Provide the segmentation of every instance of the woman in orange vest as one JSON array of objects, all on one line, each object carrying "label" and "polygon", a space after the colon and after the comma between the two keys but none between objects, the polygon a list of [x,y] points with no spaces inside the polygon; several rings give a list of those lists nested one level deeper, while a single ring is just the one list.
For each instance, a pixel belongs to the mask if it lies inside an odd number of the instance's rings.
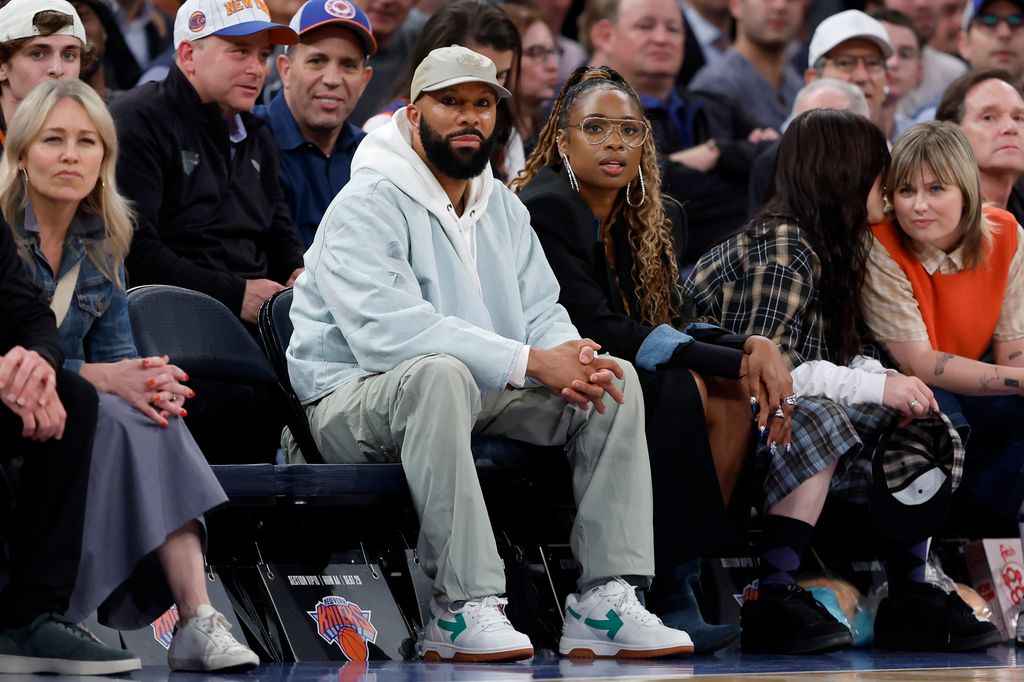
[{"label": "woman in orange vest", "polygon": [[[968,454],[962,484],[969,494],[1011,521],[1017,514],[1024,496],[1024,389],[1024,236],[1012,214],[983,204],[978,169],[968,141],[957,125],[931,122],[914,126],[897,141],[886,183],[890,218],[874,226],[861,304],[866,322],[901,371],[918,376],[933,388],[938,404],[963,434]],[[1024,626],[1023,621],[1017,631],[1020,640]]]}]

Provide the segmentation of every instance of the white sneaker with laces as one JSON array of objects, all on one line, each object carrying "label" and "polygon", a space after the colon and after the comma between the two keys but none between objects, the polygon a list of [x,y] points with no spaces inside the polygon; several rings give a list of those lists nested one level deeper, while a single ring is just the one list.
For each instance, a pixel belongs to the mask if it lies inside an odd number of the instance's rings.
[{"label": "white sneaker with laces", "polygon": [[230,632],[231,626],[222,614],[209,605],[200,605],[197,610],[197,615],[186,623],[178,622],[168,653],[168,661],[170,669],[181,671],[210,671],[232,668],[254,667],[260,663],[258,656],[246,646],[238,642]]},{"label": "white sneaker with laces", "polygon": [[573,658],[650,658],[692,653],[695,648],[687,632],[666,627],[659,618],[648,611],[637,598],[635,588],[620,578],[616,578],[583,594],[572,594],[567,597],[563,630],[559,645],[559,654]]},{"label": "white sneaker with laces", "polygon": [[509,661],[530,658],[534,652],[529,637],[515,630],[505,615],[504,609],[508,599],[491,596],[466,601],[458,608],[453,608],[447,600],[435,596],[430,600],[427,623],[419,645],[420,656],[427,661],[453,660],[463,662]]}]

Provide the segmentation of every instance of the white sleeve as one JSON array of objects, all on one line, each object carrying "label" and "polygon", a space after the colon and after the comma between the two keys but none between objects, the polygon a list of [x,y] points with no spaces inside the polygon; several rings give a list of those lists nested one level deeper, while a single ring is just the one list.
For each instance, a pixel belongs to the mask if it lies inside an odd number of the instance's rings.
[{"label": "white sleeve", "polygon": [[805,362],[791,372],[795,391],[801,395],[822,395],[844,406],[865,403],[882,404],[886,375],[895,371],[886,369],[876,360],[863,356],[856,356],[849,366],[838,366],[828,361],[820,360]]}]

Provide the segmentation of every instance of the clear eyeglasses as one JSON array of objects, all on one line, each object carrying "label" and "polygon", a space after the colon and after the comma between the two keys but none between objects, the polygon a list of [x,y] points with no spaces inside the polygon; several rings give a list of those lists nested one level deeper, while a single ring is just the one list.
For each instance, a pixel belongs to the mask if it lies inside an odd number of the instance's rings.
[{"label": "clear eyeglasses", "polygon": [[596,145],[604,143],[610,136],[613,130],[617,132],[620,139],[625,145],[636,148],[642,146],[650,133],[649,125],[644,121],[633,119],[612,119],[597,117],[587,117],[578,123],[569,126],[580,130],[585,140],[590,144]]}]

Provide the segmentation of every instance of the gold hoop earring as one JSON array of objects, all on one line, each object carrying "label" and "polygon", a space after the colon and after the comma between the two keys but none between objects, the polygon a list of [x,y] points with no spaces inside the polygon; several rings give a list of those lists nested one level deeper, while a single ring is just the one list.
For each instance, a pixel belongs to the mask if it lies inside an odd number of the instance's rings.
[{"label": "gold hoop earring", "polygon": [[628,183],[626,189],[626,200],[628,205],[634,208],[642,206],[646,198],[646,192],[644,179],[642,169],[640,166],[639,171],[639,183],[641,190],[641,196],[639,201],[635,203],[631,200],[630,195],[631,194],[632,182]]}]

